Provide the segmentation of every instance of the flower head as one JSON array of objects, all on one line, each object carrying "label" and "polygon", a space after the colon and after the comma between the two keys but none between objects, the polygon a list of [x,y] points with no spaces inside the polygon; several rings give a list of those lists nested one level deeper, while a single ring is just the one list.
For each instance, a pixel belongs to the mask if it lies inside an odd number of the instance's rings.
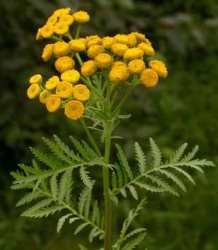
[{"label": "flower head", "polygon": [[39,95],[40,91],[40,86],[38,84],[34,83],[35,84],[31,84],[27,90],[27,95],[29,99],[33,99],[37,97]]},{"label": "flower head", "polygon": [[62,15],[59,20],[59,22],[68,26],[72,25],[74,21],[74,19],[72,15],[68,14],[64,15]]},{"label": "flower head", "polygon": [[85,23],[90,21],[90,17],[88,13],[85,11],[78,11],[74,13],[73,16],[76,22],[81,23]]},{"label": "flower head", "polygon": [[44,38],[50,38],[53,34],[54,33],[53,26],[51,24],[47,24],[43,26],[40,30],[40,36]]},{"label": "flower head", "polygon": [[58,72],[62,73],[68,70],[69,70],[73,69],[75,65],[75,61],[71,58],[73,57],[66,56],[62,56],[64,57],[59,57],[55,62],[55,67]]},{"label": "flower head", "polygon": [[54,46],[53,44],[48,44],[46,45],[45,46],[43,50],[42,55],[43,56],[41,56],[44,62],[46,62],[50,60],[53,54],[53,50]]},{"label": "flower head", "polygon": [[90,47],[89,48],[87,52],[88,57],[90,58],[94,58],[99,54],[104,52],[104,47],[100,45],[93,45]]},{"label": "flower head", "polygon": [[111,48],[112,52],[117,55],[119,56],[123,56],[126,51],[127,51],[128,47],[126,44],[118,43],[114,43]]},{"label": "flower head", "polygon": [[74,86],[73,89],[73,94],[74,98],[80,101],[87,101],[90,97],[90,92],[88,88],[87,89],[86,85],[82,84],[78,84]]},{"label": "flower head", "polygon": [[47,80],[45,86],[45,87],[47,90],[51,90],[55,88],[56,88],[60,81],[58,76],[53,76]]},{"label": "flower head", "polygon": [[46,99],[46,102],[45,102],[47,110],[50,112],[54,112],[59,109],[59,108],[61,105],[61,98],[58,96],[54,94],[49,95]]},{"label": "flower head", "polygon": [[123,34],[118,34],[114,36],[115,41],[118,43],[128,44],[128,36]]},{"label": "flower head", "polygon": [[98,67],[101,68],[106,68],[110,67],[113,61],[113,59],[111,55],[106,53],[101,53],[99,54],[95,57],[95,61]]},{"label": "flower head", "polygon": [[85,62],[84,62],[81,68],[81,72],[84,77],[88,77],[94,75],[97,70],[97,66],[95,61],[94,60],[90,60]]},{"label": "flower head", "polygon": [[64,112],[67,118],[74,120],[78,120],[79,119],[83,116],[84,112],[84,106],[82,102],[75,100],[74,100],[67,102],[65,105]]},{"label": "flower head", "polygon": [[40,103],[45,104],[48,97],[48,95],[49,97],[51,93],[47,90],[42,91],[39,95],[39,99]]},{"label": "flower head", "polygon": [[78,82],[80,78],[80,73],[76,70],[72,69],[72,70],[65,71],[65,72],[61,74],[61,79],[64,81],[70,82],[70,83],[74,84]]},{"label": "flower head", "polygon": [[58,9],[54,11],[54,15],[58,17],[62,17],[61,16],[69,14],[71,10],[71,8],[60,8],[62,9]]},{"label": "flower head", "polygon": [[115,67],[114,65],[109,73],[109,78],[111,82],[118,83],[126,81],[129,77],[129,73],[128,68],[126,65],[127,64],[118,64],[116,65],[115,63]]},{"label": "flower head", "polygon": [[124,59],[129,60],[131,60],[139,58],[143,58],[144,53],[142,49],[138,48],[129,48],[129,50],[128,48],[124,54]]},{"label": "flower head", "polygon": [[155,53],[154,49],[151,44],[143,42],[139,44],[138,47],[139,48],[143,50],[145,55],[149,56],[153,56]]},{"label": "flower head", "polygon": [[141,74],[140,79],[142,83],[143,83],[145,87],[153,87],[157,85],[159,78],[157,72],[152,69],[145,69]]},{"label": "flower head", "polygon": [[137,43],[137,39],[135,35],[131,33],[132,34],[128,34],[127,38],[128,36],[128,40],[127,45],[130,47],[135,47]]},{"label": "flower head", "polygon": [[64,81],[63,81],[59,83],[56,88],[56,95],[62,98],[70,98],[68,97],[72,96],[73,91],[73,87],[71,83]]},{"label": "flower head", "polygon": [[54,55],[57,57],[68,55],[69,51],[70,53],[70,48],[69,44],[64,41],[59,41],[54,44],[53,52],[54,50]]},{"label": "flower head", "polygon": [[54,14],[52,14],[47,20],[46,24],[55,25],[58,21],[58,16]]},{"label": "flower head", "polygon": [[141,59],[135,59],[131,61],[128,64],[128,68],[130,73],[133,74],[140,74],[145,68],[145,62]]},{"label": "flower head", "polygon": [[104,48],[108,49],[112,48],[111,47],[115,41],[116,40],[112,37],[107,36],[108,37],[104,37],[102,40],[102,44]]},{"label": "flower head", "polygon": [[69,25],[64,22],[57,22],[59,23],[55,24],[54,29],[54,33],[58,35],[62,35],[66,34],[69,30]]},{"label": "flower head", "polygon": [[29,80],[29,83],[32,84],[41,84],[43,79],[41,74],[37,74],[33,75]]},{"label": "flower head", "polygon": [[167,77],[168,73],[167,67],[166,67],[165,63],[159,60],[151,60],[149,63],[150,68],[151,68],[155,71],[156,71],[159,76],[164,78]]},{"label": "flower head", "polygon": [[101,38],[97,36],[94,37],[90,36],[92,37],[87,37],[86,41],[87,39],[87,47],[90,47],[94,45],[102,45],[102,39]]},{"label": "flower head", "polygon": [[69,44],[72,51],[75,52],[81,52],[86,50],[86,43],[85,41],[87,40],[83,39],[79,38],[81,39],[75,39],[71,40]]}]

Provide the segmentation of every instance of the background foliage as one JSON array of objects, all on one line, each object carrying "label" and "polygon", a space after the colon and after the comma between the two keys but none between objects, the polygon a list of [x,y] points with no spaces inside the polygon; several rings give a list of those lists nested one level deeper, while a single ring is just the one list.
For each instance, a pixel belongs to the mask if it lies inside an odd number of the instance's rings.
[{"label": "background foliage", "polygon": [[[218,65],[217,61],[218,47],[218,4],[216,0],[201,0],[197,1],[189,0],[160,0],[154,1],[132,0],[86,0],[70,1],[21,0],[17,1],[9,0],[1,0],[0,5],[1,20],[0,25],[0,52],[1,64],[0,73],[1,79],[0,88],[1,92],[0,107],[0,160],[1,164],[0,187],[0,249],[5,250],[47,250],[70,249],[76,243],[72,236],[70,226],[65,228],[61,235],[55,235],[54,230],[55,220],[32,221],[18,217],[20,211],[14,208],[18,197],[9,190],[10,182],[9,172],[15,169],[18,162],[24,161],[30,155],[26,146],[41,145],[41,136],[57,134],[64,139],[69,132],[75,135],[81,133],[80,128],[56,115],[48,115],[42,107],[36,103],[30,103],[25,97],[26,82],[30,74],[39,71],[47,74],[50,70],[44,66],[40,59],[41,48],[40,44],[34,41],[36,29],[55,8],[69,5],[76,9],[81,8],[87,9],[92,14],[92,23],[84,29],[84,33],[112,34],[116,32],[125,32],[133,30],[143,31],[154,43],[156,48],[168,63],[170,73],[169,78],[161,83],[157,89],[145,92],[139,89],[134,92],[129,103],[125,108],[125,112],[134,114],[131,120],[121,125],[118,132],[124,136],[123,145],[127,152],[131,152],[129,146],[135,139],[145,146],[146,139],[151,136],[164,148],[166,154],[186,140],[192,145],[199,144],[201,155],[217,162],[218,132],[217,108],[218,102]],[[148,233],[145,244],[150,250],[213,250],[217,249],[218,243],[217,235],[218,225],[217,213],[218,207],[217,193],[218,187],[218,174],[216,169],[208,171],[206,180],[199,175],[198,186],[191,188],[189,193],[183,195],[182,199],[172,198],[165,195],[160,196],[154,195],[147,197],[147,205],[139,221],[143,222],[148,229]],[[130,204],[123,202],[116,218],[122,218],[122,213],[130,208]]]}]

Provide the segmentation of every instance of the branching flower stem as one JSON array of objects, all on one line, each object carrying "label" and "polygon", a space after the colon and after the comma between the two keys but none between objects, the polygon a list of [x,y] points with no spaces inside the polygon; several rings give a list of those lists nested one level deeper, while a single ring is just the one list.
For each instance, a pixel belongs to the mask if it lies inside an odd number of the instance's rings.
[{"label": "branching flower stem", "polygon": [[[109,168],[105,168],[104,166],[103,171],[103,179],[104,193],[105,213],[105,233],[104,246],[104,250],[111,250],[111,225],[112,219],[111,212],[112,206],[111,208],[110,189],[110,183]],[[105,153],[104,157],[105,163],[109,164],[110,160],[111,142],[111,126],[110,124],[106,124],[105,127]]]},{"label": "branching flower stem", "polygon": [[[111,240],[112,236],[112,207],[110,193],[110,175],[109,168],[104,167],[103,170],[103,178],[104,198],[105,211],[104,215],[105,221],[104,220],[105,231],[104,246],[104,250],[111,250],[112,246]],[[109,85],[108,84],[105,102],[105,106],[104,111],[107,117],[107,120],[105,121],[104,128],[104,137],[105,149],[104,160],[106,164],[110,164],[111,144],[111,138],[112,130],[113,126],[111,118],[112,114],[111,113],[111,86]]]},{"label": "branching flower stem", "polygon": [[131,85],[130,85],[123,97],[119,104],[117,106],[114,111],[114,115],[115,114],[119,113],[120,110],[127,100],[131,94],[134,88],[136,87],[137,83],[138,82],[135,82]]},{"label": "branching flower stem", "polygon": [[101,155],[101,154],[100,150],[95,141],[95,140],[89,130],[84,119],[81,119],[80,121],[83,128],[90,142],[94,148],[96,152],[100,157]]}]

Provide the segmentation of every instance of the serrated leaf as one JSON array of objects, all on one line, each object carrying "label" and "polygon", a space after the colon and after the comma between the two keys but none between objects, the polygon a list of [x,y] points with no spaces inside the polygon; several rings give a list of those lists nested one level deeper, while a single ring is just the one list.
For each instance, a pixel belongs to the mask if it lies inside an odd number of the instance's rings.
[{"label": "serrated leaf", "polygon": [[75,231],[74,232],[75,236],[76,235],[81,232],[84,228],[88,226],[89,224],[90,223],[87,222],[83,223],[77,227]]},{"label": "serrated leaf", "polygon": [[130,178],[128,179],[132,179],[133,178],[133,174],[130,167],[128,163],[128,161],[122,149],[119,145],[116,145],[117,151],[117,155],[121,165],[125,171],[127,175]]},{"label": "serrated leaf", "polygon": [[146,168],[146,158],[144,153],[142,149],[138,143],[136,142],[134,145],[135,149],[136,159],[137,160],[140,173],[143,174],[145,172]]},{"label": "serrated leaf", "polygon": [[151,137],[150,139],[150,145],[153,161],[153,166],[156,167],[160,165],[161,163],[162,156],[161,152],[159,148],[155,142]]},{"label": "serrated leaf", "polygon": [[67,219],[68,219],[72,216],[71,212],[70,214],[67,214],[63,216],[60,218],[59,219],[57,225],[57,233],[59,233],[63,227]]},{"label": "serrated leaf", "polygon": [[88,170],[84,167],[81,167],[80,170],[80,175],[82,182],[83,180],[84,185],[85,185],[90,188],[92,187],[93,183],[91,180],[91,178],[90,178]]},{"label": "serrated leaf", "polygon": [[170,160],[170,163],[175,163],[179,161],[183,156],[186,149],[188,145],[188,143],[185,143],[181,145],[176,151],[173,155]]},{"label": "serrated leaf", "polygon": [[145,237],[146,233],[144,232],[142,233],[141,233],[136,236],[132,239],[127,242],[122,248],[122,250],[132,250],[134,249],[142,242]]}]

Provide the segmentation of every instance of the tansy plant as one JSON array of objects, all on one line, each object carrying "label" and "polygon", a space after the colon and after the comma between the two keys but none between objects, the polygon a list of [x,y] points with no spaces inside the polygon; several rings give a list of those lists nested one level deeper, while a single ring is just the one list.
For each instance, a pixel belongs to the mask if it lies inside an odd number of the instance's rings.
[{"label": "tansy plant", "polygon": [[[80,121],[88,141],[70,137],[71,145],[66,145],[57,135],[50,139],[44,137],[45,150],[30,148],[33,158],[30,165],[20,164],[20,171],[11,173],[14,178],[13,189],[24,189],[28,192],[18,201],[18,206],[26,205],[29,207],[21,215],[34,218],[46,217],[57,213],[59,217],[57,228],[58,233],[66,223],[72,224],[76,235],[83,230],[87,232],[90,245],[94,239],[103,241],[99,249],[110,250],[126,250],[139,249],[146,233],[145,227],[133,228],[133,222],[143,208],[145,201],[144,197],[146,192],[168,193],[178,196],[180,191],[186,191],[186,182],[195,183],[192,175],[195,170],[202,173],[205,166],[213,166],[212,161],[194,159],[198,147],[185,154],[187,144],[184,144],[167,159],[163,159],[161,152],[154,140],[150,139],[150,150],[147,157],[140,145],[136,141],[134,145],[135,161],[129,161],[121,145],[115,143],[116,138],[113,134],[120,121],[131,117],[121,114],[121,108],[135,87],[147,89],[156,86],[160,78],[167,78],[168,72],[165,63],[155,58],[155,51],[150,41],[143,34],[136,32],[128,34],[118,34],[114,36],[101,37],[94,35],[83,37],[79,36],[82,25],[90,20],[89,14],[83,10],[72,13],[71,8],[57,9],[48,19],[45,25],[38,30],[36,39],[49,39],[49,43],[44,48],[42,54],[42,60],[54,64],[55,74],[46,80],[39,73],[30,78],[27,93],[28,99],[38,99],[46,108],[50,112],[63,112],[66,119]],[[118,209],[121,199],[136,199],[139,205],[134,209],[130,210],[121,227],[117,226],[116,230],[120,232],[119,236],[112,234],[113,211]],[[102,182],[102,199],[100,191],[97,196],[95,192],[99,189]],[[77,247],[82,250],[89,249],[82,244]],[[111,149],[113,145],[115,154],[111,158]]]}]

